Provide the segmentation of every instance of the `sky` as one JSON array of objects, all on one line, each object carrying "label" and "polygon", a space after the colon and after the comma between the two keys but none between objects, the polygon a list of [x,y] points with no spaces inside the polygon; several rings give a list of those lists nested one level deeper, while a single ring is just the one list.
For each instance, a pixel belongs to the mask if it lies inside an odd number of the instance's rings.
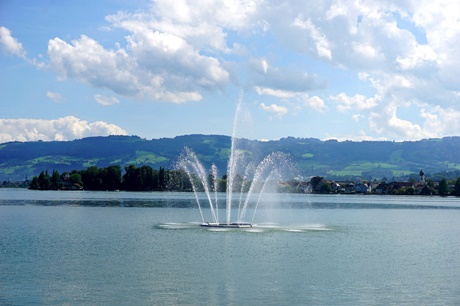
[{"label": "sky", "polygon": [[236,136],[252,139],[269,140],[291,137],[362,141],[367,140],[401,141],[460,136],[460,1],[404,0],[387,1],[339,0],[284,1],[280,0],[152,0],[65,0],[0,0],[0,142],[70,140],[91,136],[134,135],[147,139],[193,134],[233,135],[235,109],[241,102],[241,113],[236,125]]}]

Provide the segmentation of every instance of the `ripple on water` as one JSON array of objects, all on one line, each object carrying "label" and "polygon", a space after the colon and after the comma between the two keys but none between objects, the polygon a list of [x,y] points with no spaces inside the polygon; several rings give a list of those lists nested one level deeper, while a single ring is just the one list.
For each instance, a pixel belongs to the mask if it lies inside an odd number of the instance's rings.
[{"label": "ripple on water", "polygon": [[254,228],[245,229],[246,232],[255,233],[261,233],[265,231],[261,228],[252,227]]},{"label": "ripple on water", "polygon": [[164,223],[162,224],[158,224],[156,227],[160,229],[189,229],[197,227],[199,223]]},{"label": "ripple on water", "polygon": [[[323,224],[311,224],[295,226],[289,226],[270,223],[271,224],[267,224],[255,225],[250,228],[241,228],[237,229],[231,228],[211,228],[213,227],[201,228],[204,230],[212,232],[219,232],[240,231],[251,233],[278,232],[287,232],[298,233],[318,231],[331,231],[332,229]],[[200,223],[196,222],[180,223],[173,222],[169,223],[164,223],[154,226],[159,229],[173,230],[186,229],[200,229]]]}]

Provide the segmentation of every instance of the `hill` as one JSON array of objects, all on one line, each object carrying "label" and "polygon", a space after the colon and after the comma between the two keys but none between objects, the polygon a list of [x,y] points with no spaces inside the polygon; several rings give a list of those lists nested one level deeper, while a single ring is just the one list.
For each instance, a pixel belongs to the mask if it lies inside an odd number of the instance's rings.
[{"label": "hill", "polygon": [[[417,177],[421,168],[428,175],[443,172],[453,172],[458,174],[460,169],[460,137],[447,137],[440,139],[428,139],[419,141],[393,142],[388,141],[340,142],[335,140],[323,141],[311,138],[296,138],[288,137],[274,141],[262,141],[239,139],[238,146],[255,157],[263,157],[274,151],[284,152],[290,156],[300,175],[307,176],[317,175],[339,180],[357,178],[369,179]],[[30,142],[13,142],[0,144],[0,181],[17,181],[37,175],[43,170],[56,170],[60,172],[85,169],[90,166],[105,167],[112,165],[126,166],[132,164],[137,166],[148,165],[157,170],[160,166],[171,170],[185,145],[195,151],[206,168],[215,163],[222,174],[226,166],[231,144],[231,137],[216,135],[186,135],[177,137],[148,140],[135,136],[91,137],[72,141]]]}]

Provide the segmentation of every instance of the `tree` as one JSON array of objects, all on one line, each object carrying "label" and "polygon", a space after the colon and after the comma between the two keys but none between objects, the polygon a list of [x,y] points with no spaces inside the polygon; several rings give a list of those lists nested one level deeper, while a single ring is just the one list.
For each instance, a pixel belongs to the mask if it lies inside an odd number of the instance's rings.
[{"label": "tree", "polygon": [[225,192],[227,188],[227,175],[224,175],[221,180],[220,179],[217,183],[218,187],[217,185],[217,190],[221,192]]},{"label": "tree", "polygon": [[161,192],[162,191],[166,189],[166,182],[165,169],[162,167],[159,168],[158,188]]},{"label": "tree", "polygon": [[42,171],[39,176],[38,179],[38,183],[39,189],[46,190],[47,190],[50,188],[51,184],[50,178],[48,172],[49,171]]},{"label": "tree", "polygon": [[333,193],[332,192],[333,190],[330,184],[326,182],[325,182],[321,185],[320,189],[320,193],[325,194]]},{"label": "tree", "polygon": [[124,173],[123,178],[124,189],[128,191],[132,191],[136,190],[136,186],[138,182],[138,178],[136,176],[136,166],[132,164],[129,165],[124,167],[125,171],[125,175]]},{"label": "tree", "polygon": [[72,184],[76,185],[83,186],[83,184],[81,176],[77,171],[72,171],[72,173],[70,175],[70,179],[69,179]]},{"label": "tree", "polygon": [[106,190],[116,190],[120,189],[121,185],[121,167],[117,165],[113,165],[106,168],[103,176],[102,179]]},{"label": "tree", "polygon": [[40,186],[39,185],[38,177],[36,176],[34,176],[30,185],[30,188],[33,189],[39,189]]},{"label": "tree", "polygon": [[174,190],[183,191],[192,191],[192,186],[187,174],[184,170],[180,169],[180,170],[168,172],[169,179],[168,182],[168,189],[174,191]]},{"label": "tree", "polygon": [[430,179],[430,180],[427,181],[427,186],[431,189],[435,188],[434,187],[434,181]]},{"label": "tree", "polygon": [[439,183],[438,192],[440,196],[446,196],[448,195],[450,191],[446,180],[444,177]]},{"label": "tree", "polygon": [[454,192],[456,196],[460,196],[460,178],[459,176],[455,182],[455,192]]},{"label": "tree", "polygon": [[313,177],[312,177],[310,181],[311,187],[312,185],[312,190],[316,190],[317,185],[323,180],[323,177],[317,176]]},{"label": "tree", "polygon": [[123,176],[123,182],[125,190],[130,191],[141,191],[158,190],[159,186],[158,171],[154,170],[149,166],[143,166],[139,168],[131,164],[125,168],[125,173]]},{"label": "tree", "polygon": [[410,187],[405,190],[405,194],[410,195],[415,195],[416,193],[416,191],[414,187]]},{"label": "tree", "polygon": [[103,182],[100,176],[99,175],[99,169],[95,166],[91,166],[85,170],[81,171],[81,175],[83,183],[85,189],[90,190],[104,190]]},{"label": "tree", "polygon": [[60,181],[61,177],[58,171],[57,170],[53,170],[52,177],[51,175],[50,181],[50,185],[51,189],[56,190],[60,188]]}]

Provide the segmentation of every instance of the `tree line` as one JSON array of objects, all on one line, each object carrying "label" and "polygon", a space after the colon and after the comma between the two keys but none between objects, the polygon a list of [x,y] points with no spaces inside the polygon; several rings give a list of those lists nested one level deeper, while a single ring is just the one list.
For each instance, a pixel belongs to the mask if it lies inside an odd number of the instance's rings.
[{"label": "tree line", "polygon": [[74,170],[70,172],[59,173],[57,170],[53,170],[51,174],[46,170],[41,172],[38,176],[34,176],[28,188],[38,190],[77,190],[112,191],[116,190],[137,191],[192,191],[192,186],[186,173],[182,170],[167,170],[161,167],[157,170],[149,166],[136,167],[135,165],[131,165],[124,167],[124,174],[120,165],[114,165],[104,168],[99,168],[95,166],[91,166],[84,170]]},{"label": "tree line", "polygon": [[[168,170],[161,167],[158,170],[146,165],[138,167],[132,164],[124,167],[124,172],[118,164],[103,168],[92,166],[84,170],[74,170],[70,172],[59,173],[56,169],[50,174],[47,170],[34,177],[31,182],[29,188],[37,190],[77,190],[112,191],[116,190],[137,191],[192,191],[192,184],[189,177],[185,171],[181,170]],[[436,187],[432,180],[428,180],[421,194],[435,194],[443,196],[453,195],[460,196],[460,176],[457,179],[448,181],[444,178],[440,180]],[[322,184],[321,190],[316,190],[315,186],[322,180],[322,177],[312,177],[310,182],[302,182],[294,180],[287,182],[278,187],[278,192],[293,193],[305,192],[305,184],[310,184],[313,193],[334,193],[330,184]],[[402,189],[395,189],[391,190],[390,194],[403,194],[408,195],[420,194],[412,187]],[[227,183],[227,177],[225,174],[222,178],[217,180],[215,188],[221,192],[226,191]],[[191,178],[198,191],[204,191],[203,186],[198,178],[192,175]],[[237,176],[234,188],[240,190],[242,183],[242,178]],[[208,179],[208,183],[213,189],[214,179],[210,173]]]}]

